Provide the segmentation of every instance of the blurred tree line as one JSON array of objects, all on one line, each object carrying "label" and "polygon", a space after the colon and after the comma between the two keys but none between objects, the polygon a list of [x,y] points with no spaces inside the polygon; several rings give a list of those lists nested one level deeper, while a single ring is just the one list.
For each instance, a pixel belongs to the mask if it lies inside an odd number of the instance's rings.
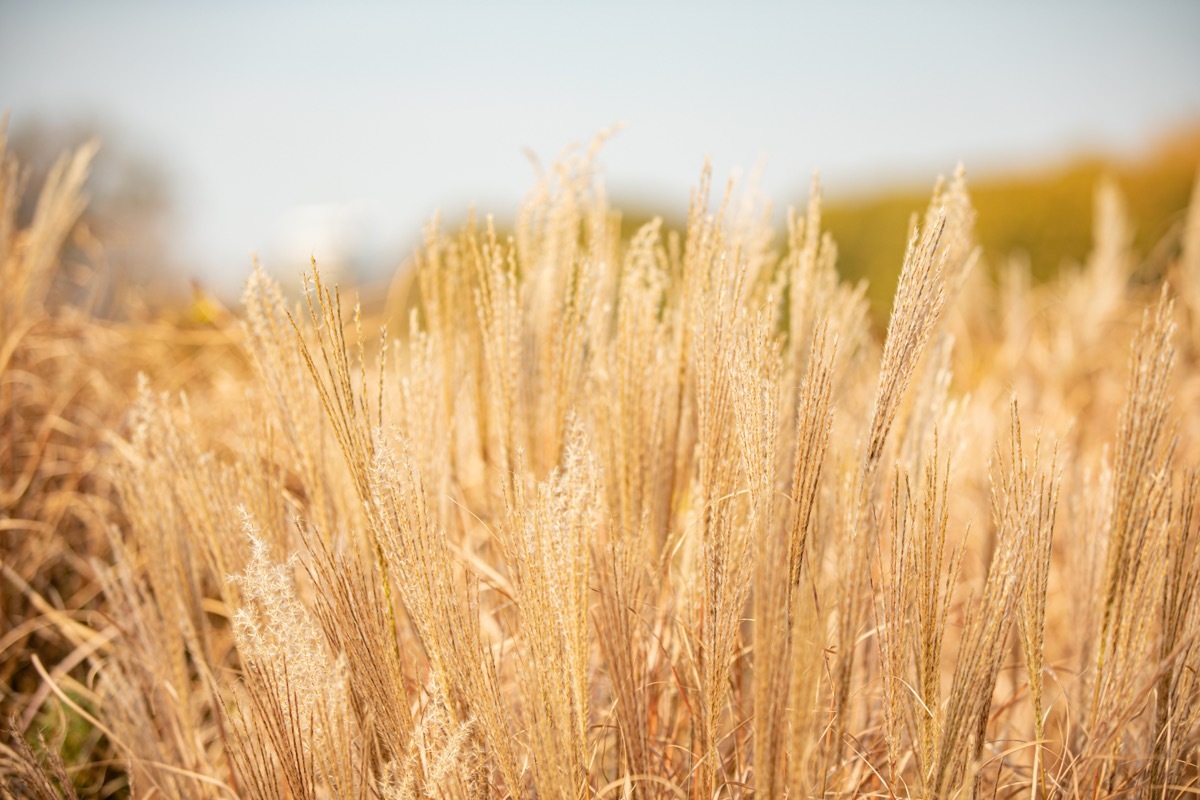
[{"label": "blurred tree line", "polygon": [[[1169,137],[1138,159],[1122,161],[1098,156],[1080,157],[1054,167],[967,176],[978,215],[976,230],[988,264],[995,265],[1012,256],[1029,260],[1035,278],[1046,279],[1066,264],[1083,262],[1092,246],[1093,197],[1102,180],[1113,179],[1123,193],[1134,232],[1134,247],[1145,259],[1142,268],[1147,279],[1162,269],[1173,253],[1200,162],[1200,130],[1200,125]],[[39,186],[59,155],[92,139],[101,143],[89,183],[90,203],[68,259],[78,262],[74,292],[94,292],[101,283],[107,296],[129,291],[156,306],[182,299],[187,274],[182,264],[173,263],[170,242],[180,229],[174,181],[165,163],[133,147],[130,140],[91,120],[54,125],[34,120],[10,127],[10,147],[27,167],[29,186]],[[822,226],[833,234],[839,249],[839,269],[848,280],[869,279],[869,297],[877,320],[886,321],[913,214],[924,212],[931,186],[918,184],[911,188],[838,198],[837,187],[827,187]],[[629,235],[662,209],[647,209],[615,193],[614,206],[622,210],[622,232]],[[21,214],[25,222],[32,214],[37,195],[27,192]],[[85,264],[108,273],[106,281],[91,283]],[[666,214],[668,227],[683,228],[683,208],[675,219]],[[808,198],[799,193],[785,200],[802,209]],[[364,285],[364,301],[372,305],[372,289]],[[403,263],[407,254],[397,252],[395,264]],[[453,216],[448,216],[446,228],[454,228]]]},{"label": "blurred tree line", "polygon": [[[1199,125],[1166,138],[1136,160],[1122,160],[1101,156],[1079,156],[1056,165],[1001,173],[968,174],[968,185],[977,213],[977,235],[984,252],[983,268],[989,269],[1011,257],[1027,259],[1035,279],[1046,280],[1065,265],[1084,262],[1092,248],[1094,197],[1103,180],[1114,180],[1124,197],[1133,230],[1133,247],[1143,259],[1140,275],[1147,280],[1161,272],[1177,249],[1184,217],[1200,163],[1200,129]],[[880,326],[886,323],[914,213],[923,213],[929,201],[931,182],[897,190],[882,190],[853,197],[838,196],[837,186],[826,186],[821,226],[838,242],[838,268],[847,280],[868,279],[872,312]],[[656,212],[615,197],[614,205],[623,210],[622,232],[630,236]],[[785,199],[799,210],[806,206],[806,193]],[[682,228],[684,217],[667,218],[668,227]]]},{"label": "blurred tree line", "polygon": [[21,161],[25,190],[18,213],[19,226],[25,226],[34,215],[40,188],[57,161],[64,155],[90,143],[98,145],[87,184],[88,205],[64,253],[64,266],[56,289],[60,299],[89,305],[101,316],[109,310],[111,298],[121,295],[124,311],[137,307],[136,300],[156,303],[180,296],[182,270],[172,260],[171,238],[177,231],[175,183],[163,161],[136,148],[131,140],[95,121],[86,119],[55,123],[36,119],[10,120],[8,128],[9,148]]},{"label": "blurred tree line", "polygon": [[[1132,162],[1097,157],[1081,157],[1060,166],[1005,175],[968,176],[968,184],[977,213],[977,233],[987,264],[995,265],[1010,257],[1027,258],[1035,278],[1045,280],[1066,264],[1084,262],[1093,242],[1093,208],[1095,193],[1103,180],[1113,179],[1123,194],[1133,230],[1133,247],[1145,260],[1141,267],[1149,274],[1161,272],[1177,244],[1200,161],[1200,127],[1165,139],[1148,154]],[[871,303],[877,317],[886,316],[900,268],[912,214],[925,210],[930,190],[926,187],[851,200],[826,202],[823,222],[839,245],[839,267],[846,278],[869,278]]]}]

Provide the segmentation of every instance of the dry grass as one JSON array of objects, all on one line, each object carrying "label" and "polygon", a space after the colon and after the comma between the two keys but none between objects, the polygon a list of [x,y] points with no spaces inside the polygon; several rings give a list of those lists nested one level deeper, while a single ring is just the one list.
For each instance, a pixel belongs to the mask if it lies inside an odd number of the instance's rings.
[{"label": "dry grass", "polygon": [[653,220],[627,241],[595,173],[595,148],[558,162],[526,198],[511,236],[484,219],[453,233],[431,226],[414,270],[415,310],[389,339],[311,270],[298,308],[259,268],[249,277],[241,319],[219,317],[201,331],[151,322],[111,324],[55,297],[76,258],[101,256],[75,224],[88,153],[68,159],[43,190],[37,218],[18,226],[19,168],[5,156],[0,222],[4,582],[0,658],[6,725],[0,777],[6,796],[333,798],[1090,797],[1187,797],[1200,790],[1200,525],[1196,522],[1200,429],[1200,198],[1193,202],[1169,278],[1139,273],[1115,188],[1099,192],[1096,249],[1083,266],[1037,287],[1019,262],[978,269],[965,176],[937,186],[926,214],[914,221],[890,322],[881,342],[870,331],[863,288],[839,280],[836,245],[822,230],[819,186],[777,247],[760,197],[728,189],[713,209],[706,169],[681,232]]}]

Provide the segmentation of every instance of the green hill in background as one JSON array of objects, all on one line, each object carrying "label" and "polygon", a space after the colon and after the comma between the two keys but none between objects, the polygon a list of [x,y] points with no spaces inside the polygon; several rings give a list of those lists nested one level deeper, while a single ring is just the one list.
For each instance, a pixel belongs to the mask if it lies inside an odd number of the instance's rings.
[{"label": "green hill in background", "polygon": [[[1123,195],[1134,233],[1134,248],[1141,258],[1145,278],[1160,272],[1178,246],[1179,234],[1200,163],[1200,130],[1199,126],[1164,139],[1141,157],[1123,160],[1099,155],[1083,156],[1054,165],[996,173],[968,174],[968,186],[977,211],[977,237],[984,250],[984,268],[990,270],[1010,257],[1028,259],[1035,277],[1043,280],[1052,276],[1065,264],[1084,262],[1093,242],[1093,208],[1097,189],[1106,178],[1114,180]],[[925,212],[933,183],[927,183],[839,198],[836,186],[827,186],[822,223],[839,245],[839,269],[847,280],[868,279],[872,311],[880,324],[887,319],[913,215]],[[617,195],[613,204],[622,210],[622,232],[627,238],[654,215],[650,208]],[[786,203],[802,210],[808,202],[806,193],[783,199]],[[682,229],[685,220],[670,217],[668,227]]]},{"label": "green hill in background", "polygon": [[[1060,167],[1003,175],[968,176],[968,184],[977,212],[977,234],[988,265],[994,266],[1011,255],[1027,258],[1036,277],[1044,279],[1056,273],[1064,263],[1082,263],[1091,249],[1095,190],[1106,177],[1114,180],[1123,194],[1134,231],[1134,248],[1145,261],[1144,269],[1158,272],[1178,243],[1178,234],[1200,165],[1200,127],[1163,141],[1143,158],[1127,162],[1101,157],[1080,158]],[[881,319],[886,314],[896,282],[912,214],[923,212],[928,202],[929,186],[852,199],[830,199],[825,206],[823,225],[832,233],[839,247],[839,268],[848,279],[869,278],[872,307]]]},{"label": "green hill in background", "polygon": [[[1133,232],[1133,247],[1139,259],[1139,279],[1148,280],[1159,276],[1177,252],[1184,218],[1200,168],[1200,129],[1199,125],[1162,140],[1140,157],[1125,159],[1096,155],[1082,156],[1054,165],[977,174],[967,171],[968,187],[977,212],[976,234],[985,256],[981,268],[991,271],[1011,257],[1027,260],[1036,279],[1044,280],[1055,275],[1064,265],[1084,263],[1092,249],[1094,204],[1097,191],[1105,180],[1114,180],[1123,197]],[[826,186],[821,226],[832,234],[838,246],[838,267],[845,280],[866,279],[873,316],[879,325],[886,325],[913,215],[926,211],[932,188],[932,181],[905,188],[870,191],[851,197],[838,195],[836,186]],[[621,211],[620,232],[626,241],[656,215],[663,215],[667,229],[682,231],[686,224],[685,207],[672,214],[647,204],[646,199],[617,194],[612,197],[613,207]],[[391,291],[404,308],[413,302],[410,274],[404,269],[387,291],[380,284],[364,293],[369,308]],[[808,202],[806,185],[804,192],[781,200],[802,211]],[[455,230],[466,218],[444,222],[445,230]],[[511,219],[497,222],[501,230],[510,230]],[[781,229],[775,240],[778,247],[787,239]]]}]

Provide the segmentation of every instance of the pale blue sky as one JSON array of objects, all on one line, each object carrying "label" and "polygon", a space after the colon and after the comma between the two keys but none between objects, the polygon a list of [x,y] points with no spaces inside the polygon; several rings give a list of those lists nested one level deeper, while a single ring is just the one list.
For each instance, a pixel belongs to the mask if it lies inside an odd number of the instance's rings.
[{"label": "pale blue sky", "polygon": [[882,183],[930,182],[961,159],[975,175],[1053,159],[1084,149],[1134,153],[1171,128],[1200,119],[1200,2],[818,3],[523,3],[391,4],[92,2],[0,2],[0,106],[11,109],[12,121],[100,119],[134,149],[168,165],[180,206],[176,257],[217,288],[237,287],[255,250],[278,272],[295,274],[314,250],[319,259],[333,248],[331,227],[392,265],[413,247],[423,223],[438,208],[453,217],[470,205],[507,216],[532,179],[524,147],[545,159],[619,120],[627,125],[602,157],[610,194],[679,212],[707,153],[720,176],[767,158],[764,188],[779,206],[802,199],[812,171],[819,169],[830,194],[847,194]]}]

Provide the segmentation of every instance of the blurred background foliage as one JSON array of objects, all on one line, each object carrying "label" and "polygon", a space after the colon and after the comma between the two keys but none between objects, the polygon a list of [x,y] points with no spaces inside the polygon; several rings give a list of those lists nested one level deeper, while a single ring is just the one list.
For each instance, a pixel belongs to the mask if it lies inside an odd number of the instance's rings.
[{"label": "blurred background foliage", "polygon": [[[1081,157],[1062,164],[1005,175],[968,176],[972,199],[978,214],[976,231],[987,263],[994,266],[1009,257],[1028,259],[1034,277],[1043,280],[1054,275],[1064,264],[1079,263],[1088,255],[1093,239],[1093,205],[1095,193],[1103,180],[1114,180],[1125,199],[1133,230],[1134,250],[1145,258],[1142,269],[1160,273],[1175,246],[1200,162],[1200,127],[1169,137],[1140,159],[1125,161],[1097,156]],[[929,187],[844,199],[831,196],[822,218],[839,245],[839,266],[844,276],[870,280],[869,294],[876,316],[887,313],[900,265],[895,254],[903,252],[912,214],[920,212],[928,201]]]},{"label": "blurred background foliage", "polygon": [[[975,175],[967,164],[968,186],[977,212],[976,232],[984,255],[984,269],[992,269],[1012,257],[1027,261],[1036,280],[1047,280],[1067,265],[1083,263],[1090,251],[1093,239],[1093,210],[1096,193],[1104,181],[1114,181],[1123,196],[1133,229],[1133,248],[1143,258],[1138,275],[1145,280],[1158,276],[1177,249],[1184,216],[1200,166],[1200,125],[1170,134],[1140,156],[1122,159],[1102,154],[1084,155],[1004,173],[986,171]],[[840,272],[848,280],[866,279],[874,318],[881,326],[887,320],[913,215],[924,212],[933,184],[916,184],[845,195],[835,186],[823,185],[822,227],[833,235],[838,247]],[[614,204],[623,211],[622,232],[629,236],[652,217],[654,212],[618,195]],[[805,208],[807,187],[790,198],[769,198],[800,209]],[[682,228],[683,215],[665,220],[670,227]]]},{"label": "blurred background foliage", "polygon": [[[1036,280],[1049,279],[1065,266],[1084,262],[1093,242],[1093,208],[1096,191],[1105,180],[1114,181],[1124,198],[1131,223],[1134,249],[1142,258],[1137,276],[1147,280],[1158,276],[1177,248],[1184,214],[1200,167],[1200,127],[1199,123],[1165,137],[1139,156],[1120,158],[1098,153],[1007,171],[973,171],[966,164],[970,192],[977,211],[977,234],[984,253],[984,269],[992,270],[1010,258],[1026,260]],[[100,261],[110,274],[105,294],[139,298],[130,308],[176,308],[191,304],[190,316],[201,322],[222,315],[222,306],[236,305],[237,296],[214,296],[206,282],[172,259],[169,243],[181,221],[171,168],[123,144],[121,137],[93,123],[82,122],[56,127],[35,122],[16,126],[10,147],[29,168],[29,184],[39,186],[55,155],[93,138],[103,143],[87,186],[91,199],[74,246],[103,243]],[[869,189],[847,195],[835,185],[824,184],[823,227],[837,240],[839,270],[847,280],[866,279],[874,318],[881,327],[886,321],[913,215],[924,211],[933,184],[929,182]],[[411,252],[392,252],[390,263],[357,265],[339,275],[343,282],[359,287],[365,307],[380,307],[392,278],[404,281]],[[652,208],[636,196],[624,194],[612,186],[613,206],[620,211],[622,232],[627,238],[656,215],[664,216],[667,227],[683,230],[686,207]],[[808,185],[789,196],[768,198],[779,207],[805,207]],[[466,220],[466,209],[446,209],[442,227],[453,230]],[[306,264],[277,264],[276,272],[292,276]],[[28,201],[21,213],[26,223],[34,210]],[[775,244],[782,247],[782,228]],[[511,221],[499,218],[501,228]]]}]

